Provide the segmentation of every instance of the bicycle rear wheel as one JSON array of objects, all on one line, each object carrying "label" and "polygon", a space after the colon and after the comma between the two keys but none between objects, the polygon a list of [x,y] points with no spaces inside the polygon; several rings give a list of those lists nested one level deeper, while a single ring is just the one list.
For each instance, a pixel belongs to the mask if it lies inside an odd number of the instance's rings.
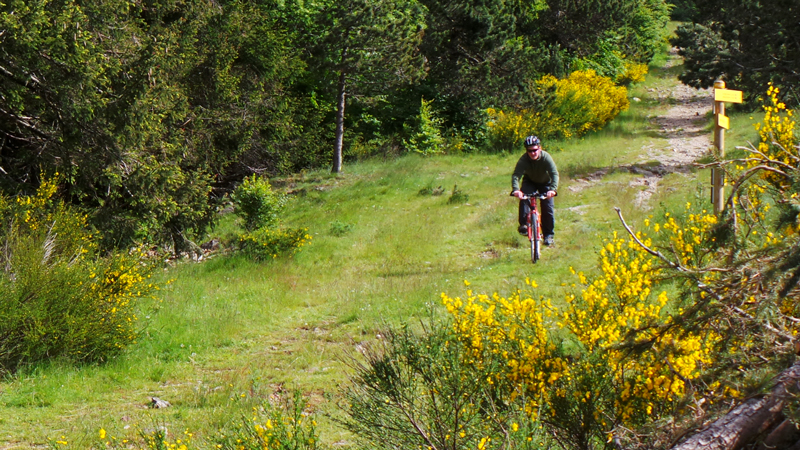
[{"label": "bicycle rear wheel", "polygon": [[536,263],[540,259],[541,243],[541,236],[539,228],[539,222],[538,213],[534,212],[531,215],[531,223],[529,226],[529,237],[531,245],[531,257],[532,263]]}]

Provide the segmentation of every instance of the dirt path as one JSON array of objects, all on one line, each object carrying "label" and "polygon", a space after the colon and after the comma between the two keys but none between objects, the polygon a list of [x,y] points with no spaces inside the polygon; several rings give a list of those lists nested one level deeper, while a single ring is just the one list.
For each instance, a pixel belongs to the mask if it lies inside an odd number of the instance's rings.
[{"label": "dirt path", "polygon": [[[711,89],[696,89],[679,83],[673,87],[660,89],[648,89],[648,92],[662,103],[672,105],[664,113],[655,118],[654,123],[661,137],[666,140],[666,146],[661,142],[644,147],[640,164],[633,164],[623,168],[628,171],[642,176],[629,182],[629,187],[638,189],[635,205],[639,208],[650,209],[649,200],[658,189],[661,178],[668,173],[690,173],[692,164],[708,152],[713,144],[711,133],[704,129],[708,123],[707,113],[711,111],[713,104]],[[578,179],[569,189],[576,192],[601,181],[612,168],[606,168]],[[682,63],[674,48],[665,67],[666,68]]]},{"label": "dirt path", "polygon": [[[657,190],[660,178],[667,173],[688,172],[692,164],[709,151],[712,145],[711,134],[703,128],[709,123],[706,114],[713,106],[711,89],[698,90],[682,84],[679,84],[672,89],[661,91],[651,90],[663,101],[671,101],[675,104],[655,119],[660,132],[667,140],[667,150],[649,148],[644,157],[645,161],[659,161],[659,165],[652,167],[649,174],[644,171],[642,178],[630,182],[631,186],[646,186],[637,195],[635,202],[637,207],[649,209],[648,201]],[[670,62],[674,64],[676,54]]]},{"label": "dirt path", "polygon": [[712,109],[711,89],[699,90],[681,84],[672,89],[670,95],[677,103],[664,114],[656,119],[661,131],[666,137],[668,141],[668,152],[648,152],[648,156],[657,160],[663,164],[677,169],[682,166],[689,165],[708,152],[711,145],[711,134],[703,129],[707,124],[708,120],[706,113]]}]

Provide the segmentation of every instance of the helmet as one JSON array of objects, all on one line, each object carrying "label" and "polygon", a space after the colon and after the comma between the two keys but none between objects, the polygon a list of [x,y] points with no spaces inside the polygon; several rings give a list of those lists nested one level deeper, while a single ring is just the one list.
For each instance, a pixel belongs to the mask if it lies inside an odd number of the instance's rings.
[{"label": "helmet", "polygon": [[536,136],[529,136],[525,138],[524,145],[526,147],[535,146],[540,145],[540,139]]}]

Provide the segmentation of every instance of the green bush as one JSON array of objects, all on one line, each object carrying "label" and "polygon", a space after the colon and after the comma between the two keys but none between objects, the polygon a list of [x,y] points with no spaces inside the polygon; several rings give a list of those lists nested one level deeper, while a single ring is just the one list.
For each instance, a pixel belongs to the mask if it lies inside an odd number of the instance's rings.
[{"label": "green bush", "polygon": [[477,370],[464,359],[464,350],[450,328],[440,321],[416,334],[406,328],[381,332],[381,340],[364,351],[363,357],[353,358],[352,365],[354,372],[344,390],[345,427],[364,441],[362,448],[383,449],[415,449],[419,448],[480,449],[500,448],[507,449],[540,448],[541,441],[525,412],[526,401],[522,395],[510,402],[499,399],[494,393],[494,380],[488,376],[495,368],[487,366]]},{"label": "green bush", "polygon": [[97,256],[96,236],[89,231],[85,218],[66,205],[52,199],[57,187],[53,181],[44,181],[34,196],[20,196],[15,199],[0,197],[1,234],[0,309],[4,316],[0,324],[0,372],[12,373],[24,366],[55,358],[78,362],[107,360],[137,339],[135,311],[136,302],[156,289],[148,280],[151,266],[145,263],[140,253]]},{"label": "green bush", "polygon": [[239,238],[239,248],[243,253],[256,260],[266,260],[276,258],[282,254],[290,252],[296,252],[311,240],[311,236],[307,233],[307,229],[303,228],[295,229],[274,229],[264,227],[242,234]]},{"label": "green bush", "polygon": [[244,220],[244,227],[248,230],[254,230],[265,227],[272,227],[278,224],[287,200],[285,196],[274,192],[267,179],[253,175],[244,180],[234,191],[231,197],[234,205],[234,212]]},{"label": "green bush", "polygon": [[422,188],[418,191],[418,195],[423,196],[440,196],[445,192],[444,188],[440,185],[434,188],[433,183],[429,183],[429,184]]}]

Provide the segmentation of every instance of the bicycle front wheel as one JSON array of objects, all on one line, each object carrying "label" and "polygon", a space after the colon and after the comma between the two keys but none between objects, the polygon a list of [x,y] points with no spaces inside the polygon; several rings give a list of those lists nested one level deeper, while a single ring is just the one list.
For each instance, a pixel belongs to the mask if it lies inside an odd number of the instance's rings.
[{"label": "bicycle front wheel", "polygon": [[535,211],[531,216],[531,223],[529,227],[530,231],[529,233],[529,237],[531,245],[531,257],[532,263],[536,263],[540,259],[541,243],[541,236],[539,228],[539,222],[538,215]]}]

